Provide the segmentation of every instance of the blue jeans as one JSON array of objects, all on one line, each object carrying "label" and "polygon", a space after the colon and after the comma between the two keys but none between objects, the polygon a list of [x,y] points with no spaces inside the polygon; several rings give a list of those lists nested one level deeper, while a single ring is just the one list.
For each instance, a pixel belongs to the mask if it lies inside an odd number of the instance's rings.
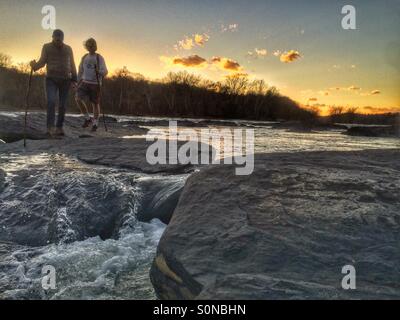
[{"label": "blue jeans", "polygon": [[63,126],[66,110],[66,106],[68,98],[69,91],[71,83],[71,80],[67,79],[50,78],[46,78],[46,84],[47,106],[47,128],[53,128],[55,123],[55,108],[58,97],[59,101],[59,107],[57,120],[56,127],[61,129]]}]

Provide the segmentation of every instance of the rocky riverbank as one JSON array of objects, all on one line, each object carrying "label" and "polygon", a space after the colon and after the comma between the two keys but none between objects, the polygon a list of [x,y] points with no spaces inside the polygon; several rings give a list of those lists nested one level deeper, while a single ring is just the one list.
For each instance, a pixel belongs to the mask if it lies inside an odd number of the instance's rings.
[{"label": "rocky riverbank", "polygon": [[[18,265],[15,259],[28,259],[32,250],[48,261],[48,253],[55,249],[58,255],[69,254],[57,262],[62,269],[65,260],[72,261],[83,245],[95,248],[96,256],[105,254],[103,265],[93,260],[92,268],[102,275],[123,265],[133,282],[137,274],[130,269],[144,246],[146,259],[152,259],[154,253],[146,248],[147,242],[159,241],[148,232],[159,225],[137,225],[137,219],[147,222],[157,218],[169,224],[159,243],[150,274],[151,280],[158,297],[164,299],[280,299],[400,298],[398,276],[400,272],[400,151],[392,149],[383,150],[273,153],[255,155],[255,171],[249,176],[236,176],[234,166],[150,165],[146,160],[146,151],[150,143],[142,136],[149,130],[140,127],[136,121],[107,118],[108,132],[101,130],[95,133],[80,128],[81,118],[71,116],[66,119],[66,137],[60,140],[43,140],[44,113],[30,114],[27,147],[23,148],[23,114],[6,113],[0,115],[0,138],[8,142],[0,144],[0,163],[9,173],[0,170],[0,253],[8,263],[1,271],[12,278],[5,286],[6,296],[37,297],[20,283],[13,270]],[[67,288],[58,297],[76,297],[83,289],[90,297],[99,296],[91,272],[85,274],[87,285],[84,289],[73,281],[69,269],[62,270]],[[357,272],[357,290],[345,291],[341,286],[343,265],[353,265]],[[25,261],[23,265],[32,267],[23,274],[34,277],[39,264]],[[79,263],[84,267],[87,262],[83,251]],[[122,255],[119,245],[130,247]],[[66,248],[48,244],[72,244]],[[109,286],[110,295],[116,294],[113,286]],[[14,286],[22,286],[21,291],[14,292]],[[25,253],[15,256],[13,249]],[[148,121],[139,124],[151,128]],[[223,125],[237,126],[233,121]],[[124,135],[137,137],[124,140]],[[245,126],[259,126],[250,123]]]}]

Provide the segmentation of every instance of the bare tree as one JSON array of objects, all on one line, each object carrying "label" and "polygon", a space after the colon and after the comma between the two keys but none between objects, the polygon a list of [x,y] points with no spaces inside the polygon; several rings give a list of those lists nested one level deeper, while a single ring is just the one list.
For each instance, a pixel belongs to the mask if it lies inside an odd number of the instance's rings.
[{"label": "bare tree", "polygon": [[12,61],[10,56],[2,53],[0,53],[0,67],[8,68],[12,65],[11,64]]}]

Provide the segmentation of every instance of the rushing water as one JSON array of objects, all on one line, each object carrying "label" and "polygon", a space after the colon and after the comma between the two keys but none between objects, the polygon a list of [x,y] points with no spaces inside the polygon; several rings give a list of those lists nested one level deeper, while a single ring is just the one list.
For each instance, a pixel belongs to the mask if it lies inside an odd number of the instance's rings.
[{"label": "rushing water", "polygon": [[[141,208],[145,194],[149,190],[144,187],[149,181],[165,189],[172,184],[183,185],[187,175],[161,176],[141,174],[126,170],[97,166],[90,166],[62,155],[44,153],[34,156],[15,154],[0,155],[0,168],[6,172],[6,188],[0,195],[0,216],[7,217],[1,220],[0,231],[8,241],[0,242],[0,298],[19,299],[154,299],[155,295],[148,275],[157,244],[165,228],[164,224],[157,220],[146,223],[138,221],[137,213]],[[310,133],[291,132],[249,122],[238,122],[236,127],[211,126],[215,129],[253,128],[255,132],[255,152],[285,152],[331,150],[354,150],[399,147],[399,139],[352,137],[344,135],[339,131],[326,131]],[[43,290],[41,286],[43,265],[52,265],[56,270],[56,290]],[[21,227],[25,223],[32,228],[26,230]],[[198,132],[205,127],[190,127]],[[222,148],[221,144],[213,144],[213,148]],[[6,222],[14,225],[10,230]],[[157,127],[160,132],[167,128]],[[18,234],[9,234],[11,229]]]},{"label": "rushing water", "polygon": [[[136,215],[142,204],[144,190],[142,186],[151,181],[163,187],[173,184],[183,184],[187,176],[152,176],[116,169],[86,165],[64,156],[44,153],[37,156],[0,155],[0,168],[7,173],[7,187],[0,195],[0,214],[14,225],[11,229],[5,224],[0,226],[0,232],[19,232],[13,235],[19,241],[0,242],[0,298],[19,299],[154,299],[155,295],[148,276],[150,266],[159,240],[166,226],[157,219],[148,223],[138,221]],[[45,291],[41,289],[42,269],[46,264],[55,267],[57,289]],[[29,226],[34,226],[29,230],[20,229],[13,224],[24,224],[26,219]],[[36,224],[44,216],[52,216],[48,221]],[[107,219],[113,213],[115,218]],[[28,243],[37,243],[33,247]]]},{"label": "rushing water", "polygon": [[[235,121],[235,126],[229,126],[213,125],[206,128],[202,127],[189,127],[179,126],[177,132],[180,139],[179,133],[188,130],[193,130],[197,133],[196,140],[201,142],[202,131],[205,130],[209,132],[210,139],[209,143],[214,148],[220,150],[220,157],[228,157],[234,154],[242,154],[245,150],[244,144],[246,137],[245,129],[254,129],[254,153],[261,153],[290,152],[317,151],[345,151],[375,149],[385,149],[400,148],[400,139],[392,137],[378,137],[374,138],[359,136],[351,136],[343,134],[344,130],[331,130],[307,132],[295,131],[280,129],[273,129],[272,123],[264,122],[262,126],[253,122],[239,121]],[[213,137],[218,137],[220,132],[225,131],[224,137],[231,139],[234,146],[236,140],[233,131],[238,129],[242,130],[242,134],[243,148],[232,148],[232,152],[225,152],[223,139],[213,139]],[[167,127],[157,127],[147,126],[157,135],[168,137],[169,132]],[[188,136],[182,135],[180,140],[188,140]],[[138,136],[127,136],[123,138],[135,138]]]}]

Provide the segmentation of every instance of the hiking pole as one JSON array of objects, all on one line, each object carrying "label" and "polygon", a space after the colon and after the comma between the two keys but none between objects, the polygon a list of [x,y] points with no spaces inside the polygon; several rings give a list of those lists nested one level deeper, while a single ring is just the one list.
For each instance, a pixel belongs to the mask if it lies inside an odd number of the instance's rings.
[{"label": "hiking pole", "polygon": [[106,132],[108,131],[108,129],[106,123],[104,109],[101,105],[100,103],[101,99],[101,86],[99,74],[98,67],[97,63],[95,66],[95,69],[96,77],[98,88],[98,102],[99,108],[101,108],[103,120],[104,127]]},{"label": "hiking pole", "polygon": [[26,148],[26,136],[27,124],[27,120],[29,104],[29,99],[31,87],[32,78],[33,72],[33,68],[31,68],[29,76],[28,85],[25,100],[25,107],[24,126],[24,148]]}]

